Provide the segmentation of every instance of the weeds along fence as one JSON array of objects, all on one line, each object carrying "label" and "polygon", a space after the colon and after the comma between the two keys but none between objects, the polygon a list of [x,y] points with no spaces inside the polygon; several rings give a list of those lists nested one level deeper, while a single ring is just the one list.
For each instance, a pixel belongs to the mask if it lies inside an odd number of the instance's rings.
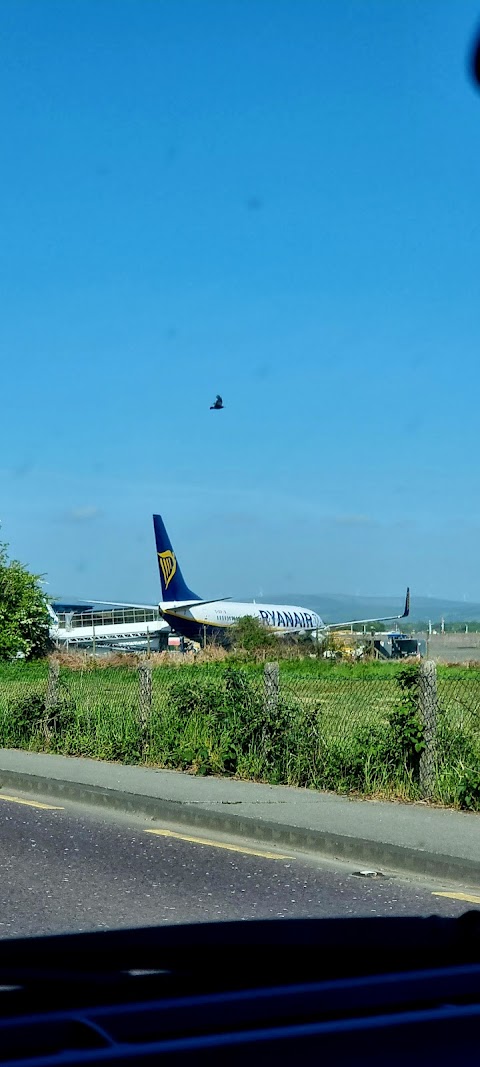
[{"label": "weeds along fence", "polygon": [[199,774],[229,774],[253,780],[413,800],[423,798],[480,811],[480,668],[436,667],[434,663],[342,665],[310,660],[260,664],[228,662],[153,667],[147,660],[123,666],[84,664],[81,670],[53,662],[11,663],[0,666],[0,745],[188,770]]}]

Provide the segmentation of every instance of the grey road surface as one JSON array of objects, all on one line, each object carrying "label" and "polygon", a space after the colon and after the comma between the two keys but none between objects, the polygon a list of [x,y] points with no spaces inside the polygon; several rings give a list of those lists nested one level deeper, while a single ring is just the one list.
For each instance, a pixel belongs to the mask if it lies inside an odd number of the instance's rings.
[{"label": "grey road surface", "polygon": [[[177,829],[135,817],[128,817],[66,802],[62,808],[32,806],[38,798],[17,793],[14,800],[0,799],[1,836],[0,937],[131,926],[215,920],[282,917],[429,914],[456,915],[475,904],[475,896],[471,902],[458,899],[459,887],[434,885],[392,876],[371,878],[355,875],[352,865],[322,861],[300,854],[262,850],[256,842],[234,842],[211,834],[211,843],[199,843],[199,830]],[[452,896],[435,896],[434,891],[446,891]]]}]

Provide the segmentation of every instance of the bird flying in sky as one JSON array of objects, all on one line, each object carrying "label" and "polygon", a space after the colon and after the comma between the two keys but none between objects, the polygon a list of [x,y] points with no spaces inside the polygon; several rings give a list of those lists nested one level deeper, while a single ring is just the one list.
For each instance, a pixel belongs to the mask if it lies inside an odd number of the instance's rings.
[{"label": "bird flying in sky", "polygon": [[223,409],[224,405],[223,406],[223,401],[221,396],[217,394],[214,404],[210,406],[210,410],[218,410]]}]

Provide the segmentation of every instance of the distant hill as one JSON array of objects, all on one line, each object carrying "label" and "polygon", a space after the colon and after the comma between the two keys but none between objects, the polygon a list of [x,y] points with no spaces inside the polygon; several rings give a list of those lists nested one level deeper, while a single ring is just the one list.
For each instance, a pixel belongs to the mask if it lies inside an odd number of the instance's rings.
[{"label": "distant hill", "polygon": [[[400,599],[385,597],[367,597],[351,595],[324,593],[305,594],[280,592],[261,599],[257,597],[257,603],[292,603],[314,610],[328,623],[332,623],[354,619],[383,617],[403,612],[404,602]],[[412,595],[409,621],[439,621],[443,615],[445,622],[472,621],[480,620],[480,603],[475,603]]]}]

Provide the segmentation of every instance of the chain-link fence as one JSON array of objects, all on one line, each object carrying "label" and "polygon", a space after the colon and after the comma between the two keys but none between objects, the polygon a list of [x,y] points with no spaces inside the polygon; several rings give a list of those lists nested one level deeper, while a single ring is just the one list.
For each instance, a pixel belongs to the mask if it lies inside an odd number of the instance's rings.
[{"label": "chain-link fence", "polygon": [[445,803],[450,803],[449,796],[454,795],[462,808],[480,808],[480,670],[438,667],[435,672],[435,695],[432,704],[430,729],[432,754],[435,764],[435,783],[434,794]]},{"label": "chain-link fence", "polygon": [[88,664],[77,670],[54,662],[5,664],[0,671],[0,744],[4,747],[18,747],[136,763],[142,762],[203,773],[234,774],[247,778],[369,795],[399,796],[409,800],[424,797],[472,808],[480,807],[480,668],[437,667],[432,663],[397,665],[331,665],[320,662],[267,664],[208,663],[153,666],[146,660],[126,666]]}]

